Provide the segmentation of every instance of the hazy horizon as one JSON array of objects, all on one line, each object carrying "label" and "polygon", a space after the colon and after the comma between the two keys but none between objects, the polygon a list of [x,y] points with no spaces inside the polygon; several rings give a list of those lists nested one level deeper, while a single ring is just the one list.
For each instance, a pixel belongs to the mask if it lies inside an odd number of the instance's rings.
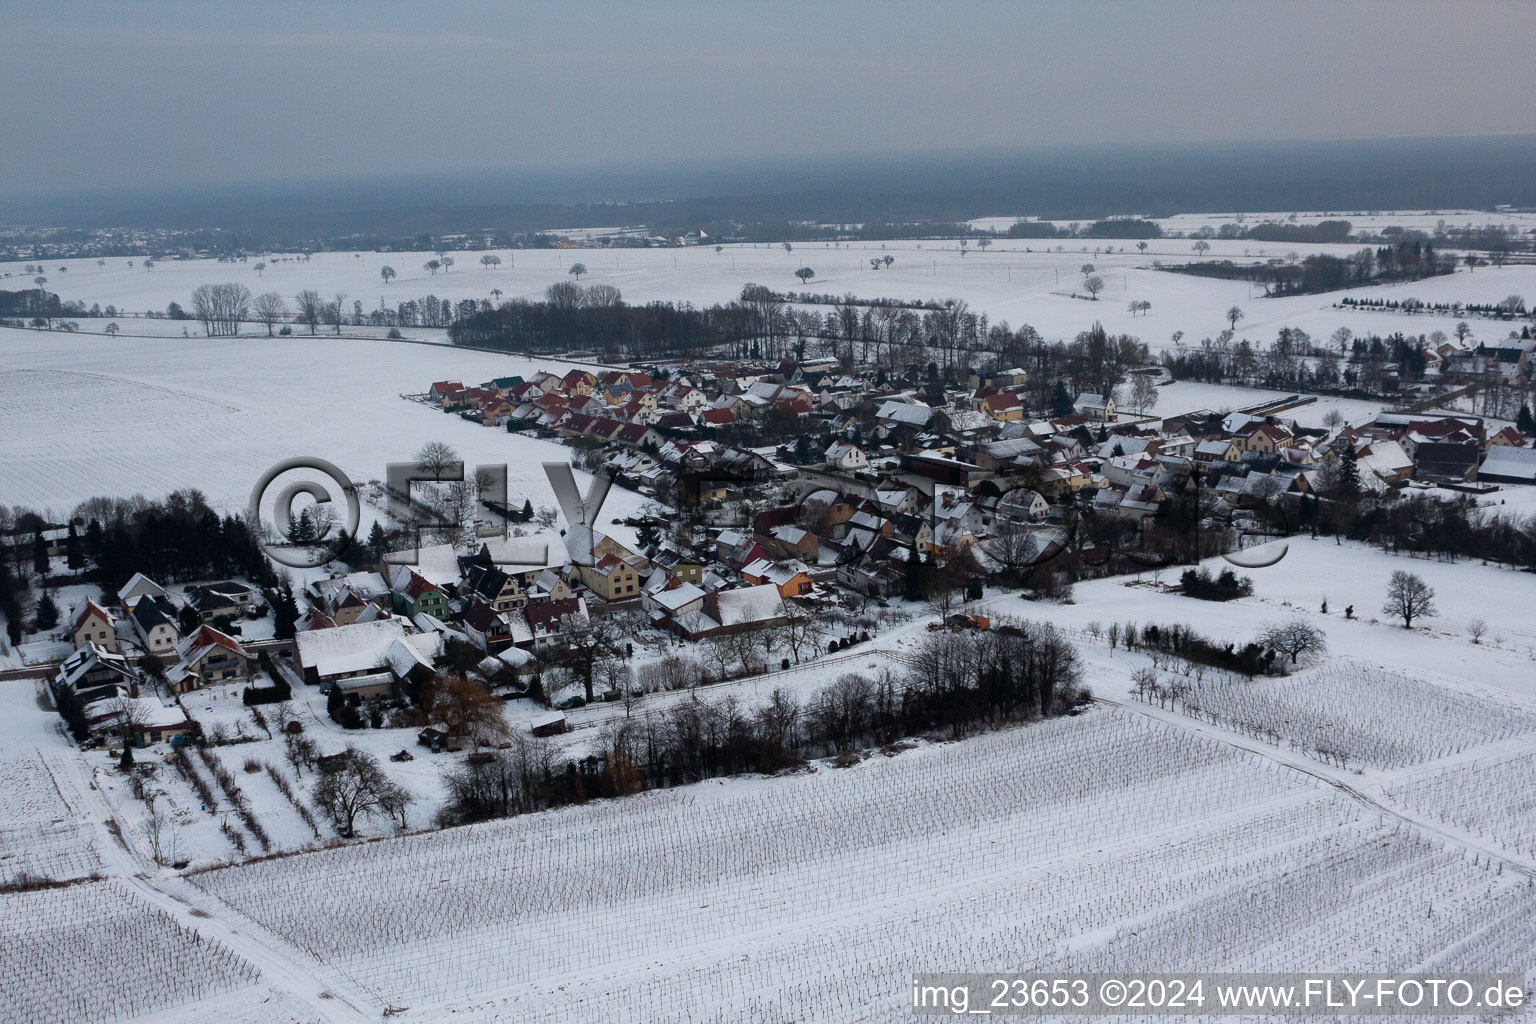
[{"label": "hazy horizon", "polygon": [[253,8],[152,0],[126,8],[96,0],[65,1],[11,12],[0,45],[0,88],[16,100],[0,110],[0,194],[36,196],[72,191],[352,180],[382,176],[537,174],[575,167],[651,167],[688,162],[771,160],[1105,145],[1202,145],[1254,142],[1514,135],[1536,132],[1536,105],[1496,100],[1536,93],[1536,66],[1523,50],[1536,27],[1536,6],[1504,0],[1337,4],[1329,2],[1125,5],[1107,0],[1019,5],[985,0],[961,8],[904,2],[814,9],[784,3],[524,6],[487,8],[458,2],[423,7],[397,2],[329,7],[283,0]]}]

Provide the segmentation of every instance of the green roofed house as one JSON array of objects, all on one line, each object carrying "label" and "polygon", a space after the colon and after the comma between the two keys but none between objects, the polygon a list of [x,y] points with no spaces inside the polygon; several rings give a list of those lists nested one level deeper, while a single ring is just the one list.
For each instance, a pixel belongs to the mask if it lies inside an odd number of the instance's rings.
[{"label": "green roofed house", "polygon": [[513,388],[524,383],[524,377],[515,375],[495,378],[485,385],[486,390],[494,390],[504,395]]}]

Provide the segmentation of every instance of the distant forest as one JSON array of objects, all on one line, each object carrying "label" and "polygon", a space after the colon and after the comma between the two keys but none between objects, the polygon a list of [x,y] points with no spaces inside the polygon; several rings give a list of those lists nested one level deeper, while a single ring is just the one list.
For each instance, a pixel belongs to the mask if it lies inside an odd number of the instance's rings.
[{"label": "distant forest", "polygon": [[[1197,211],[1332,211],[1490,209],[1499,204],[1536,208],[1536,136],[1144,147],[1071,147],[1005,152],[880,155],[654,168],[592,169],[540,173],[446,174],[429,178],[233,186],[28,197],[0,196],[0,223],[45,224],[64,229],[131,228],[194,231],[209,249],[417,247],[421,239],[469,235],[503,245],[553,229],[641,225],[662,236],[702,230],[711,237],[758,241],[824,237],[830,230],[871,238],[931,234],[980,216],[1017,215],[1091,223],[1125,213],[1147,218]],[[1275,241],[1307,241],[1277,224]],[[1125,231],[1135,221],[1108,221],[1101,231]]]}]

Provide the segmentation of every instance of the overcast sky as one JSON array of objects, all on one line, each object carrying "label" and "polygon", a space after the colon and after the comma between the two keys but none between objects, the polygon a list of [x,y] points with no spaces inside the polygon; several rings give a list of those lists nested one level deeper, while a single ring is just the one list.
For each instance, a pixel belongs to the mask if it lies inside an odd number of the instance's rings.
[{"label": "overcast sky", "polygon": [[757,3],[732,0],[523,4],[385,1],[224,3],[203,0],[65,1],[9,6],[0,25],[0,191],[18,193],[81,187],[221,182],[713,158],[1072,144],[1536,132],[1536,64],[1527,50],[1536,33],[1536,4],[1527,0],[1289,0],[1206,0],[809,3]]}]

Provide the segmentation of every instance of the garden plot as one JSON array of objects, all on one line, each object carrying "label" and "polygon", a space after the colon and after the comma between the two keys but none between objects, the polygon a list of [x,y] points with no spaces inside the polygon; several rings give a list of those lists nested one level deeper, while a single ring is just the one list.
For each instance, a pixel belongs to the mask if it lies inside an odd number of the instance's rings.
[{"label": "garden plot", "polygon": [[1418,776],[1386,789],[1387,798],[1430,819],[1436,820],[1497,844],[1502,848],[1529,858],[1536,858],[1536,753],[1521,752],[1477,757]]},{"label": "garden plot", "polygon": [[1178,679],[1171,705],[1187,714],[1275,744],[1285,744],[1342,767],[1362,763],[1376,768],[1396,769],[1448,757],[1491,742],[1536,732],[1536,712],[1517,702],[1498,696],[1457,692],[1401,672],[1380,669],[1349,659],[1338,659],[1328,665],[1289,677],[1248,679],[1224,675]]},{"label": "garden plot", "polygon": [[197,935],[115,882],[80,884],[63,888],[0,895],[0,944],[6,952],[0,959],[0,1022],[21,1024],[81,1022],[85,1024],[136,1017],[251,986],[259,980],[257,969],[222,944]]},{"label": "garden plot", "polygon": [[78,810],[64,799],[59,786],[69,785],[67,768],[56,772],[44,762],[41,753],[33,751],[33,756],[9,756],[0,761],[0,885],[9,885],[25,878],[62,881],[96,875],[102,864],[95,848],[96,831],[80,818]]},{"label": "garden plot", "polygon": [[58,881],[94,876],[102,867],[95,845],[97,833],[82,817],[83,799],[75,784],[75,774],[67,759],[78,756],[59,735],[57,715],[40,705],[38,686],[29,680],[0,682],[0,885],[12,884],[22,877]]},{"label": "garden plot", "polygon": [[835,920],[943,907],[969,886],[1010,878],[1030,865],[1072,863],[1089,851],[1181,840],[1230,816],[1316,797],[1315,783],[1286,769],[1125,713],[1098,711],[1084,717],[1060,720],[809,776],[698,786],[490,824],[200,873],[194,882],[291,942],[401,1005],[462,1001],[494,987],[535,984],[589,970],[624,970],[664,949],[694,957],[703,948],[749,951],[757,934],[779,932],[811,943]]}]

